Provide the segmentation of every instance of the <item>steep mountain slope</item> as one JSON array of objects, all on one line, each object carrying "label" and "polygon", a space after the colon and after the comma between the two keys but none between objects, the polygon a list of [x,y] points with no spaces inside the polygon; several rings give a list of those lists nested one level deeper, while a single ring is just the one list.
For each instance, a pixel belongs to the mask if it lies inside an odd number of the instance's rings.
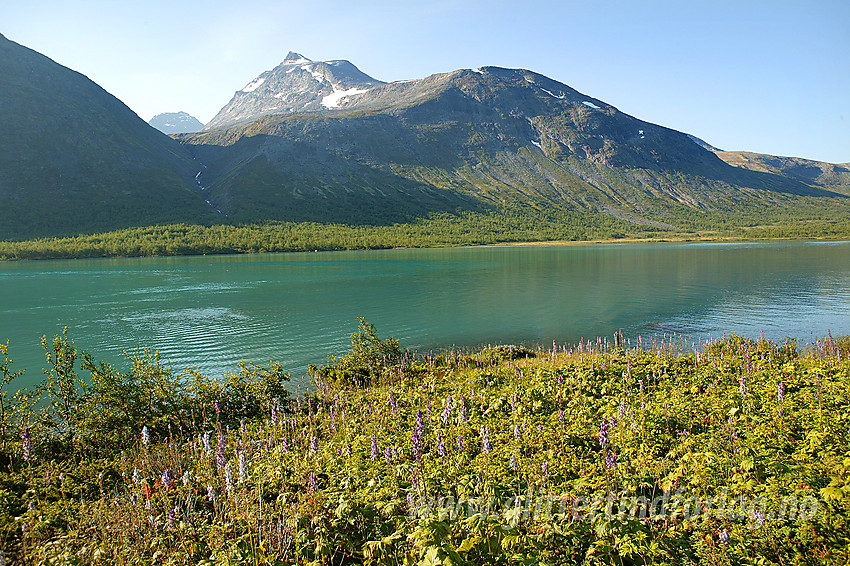
[{"label": "steep mountain slope", "polygon": [[[841,197],[835,193],[790,177],[732,167],[682,133],[636,119],[603,102],[539,74],[525,70],[483,67],[393,83],[356,83],[361,91],[336,106],[321,105],[322,91],[310,90],[309,101],[278,109],[228,105],[237,115],[251,117],[248,123],[207,124],[206,131],[180,138],[206,166],[202,178],[211,200],[234,219],[262,218],[364,222],[371,218],[392,223],[429,212],[462,209],[491,210],[506,207],[563,207],[597,211],[645,225],[673,225],[681,216],[786,202],[802,196]],[[313,71],[295,53],[290,60],[257,80]],[[304,95],[304,77],[286,89],[278,82],[256,100]],[[256,92],[265,86],[266,81],[248,86]]]},{"label": "steep mountain slope", "polygon": [[162,113],[155,116],[148,122],[151,126],[166,134],[191,133],[199,131],[205,126],[196,118],[185,112],[181,111],[180,112]]},{"label": "steep mountain slope", "polygon": [[0,217],[0,239],[70,234],[173,221],[209,221],[219,216],[201,197],[193,178],[199,169],[184,147],[148,125],[122,103],[84,76],[59,65],[46,57],[0,36]]}]

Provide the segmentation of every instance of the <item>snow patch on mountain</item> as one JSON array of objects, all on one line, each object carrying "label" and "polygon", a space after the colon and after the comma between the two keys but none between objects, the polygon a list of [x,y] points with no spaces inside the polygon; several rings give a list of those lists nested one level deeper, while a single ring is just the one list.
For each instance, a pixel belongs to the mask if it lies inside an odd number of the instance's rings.
[{"label": "snow patch on mountain", "polygon": [[555,98],[563,100],[565,98],[565,94],[557,95],[550,91],[544,88],[538,86],[541,90],[545,92],[551,96]]},{"label": "snow patch on mountain", "polygon": [[583,104],[593,109],[600,110],[601,108],[593,103],[589,101],[582,101]]},{"label": "snow patch on mountain", "polygon": [[248,93],[252,92],[262,85],[265,81],[265,77],[260,77],[249,83],[244,87],[240,91]]},{"label": "snow patch on mountain", "polygon": [[338,108],[341,100],[346,97],[362,94],[368,91],[370,89],[364,89],[352,88],[345,90],[338,90],[335,84],[334,87],[334,92],[322,98],[321,104],[327,108]]}]

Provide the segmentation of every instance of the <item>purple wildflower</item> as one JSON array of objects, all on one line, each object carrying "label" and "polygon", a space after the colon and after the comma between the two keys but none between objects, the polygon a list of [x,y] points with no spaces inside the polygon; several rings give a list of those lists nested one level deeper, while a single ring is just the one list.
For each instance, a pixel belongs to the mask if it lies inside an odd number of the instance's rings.
[{"label": "purple wildflower", "polygon": [[[278,421],[278,407],[276,403],[272,406],[271,411],[271,421],[273,425],[276,425]],[[300,397],[299,399],[299,406],[300,404]]]},{"label": "purple wildflower", "polygon": [[352,455],[352,446],[350,442],[348,442],[346,446],[346,454],[348,459],[351,459]]},{"label": "purple wildflower", "polygon": [[482,441],[482,448],[483,452],[488,453],[491,451],[491,447],[489,437],[489,430],[483,423],[480,428],[480,434]]},{"label": "purple wildflower", "polygon": [[565,427],[565,418],[563,409],[559,409],[559,413],[558,416],[561,427],[563,430]]},{"label": "purple wildflower", "polygon": [[459,400],[459,416],[461,422],[467,422],[466,407],[465,397],[462,394]]},{"label": "purple wildflower", "polygon": [[549,462],[550,461],[546,460],[542,463],[541,467],[544,478],[548,478],[550,469]]},{"label": "purple wildflower", "polygon": [[316,454],[318,451],[319,446],[318,445],[318,440],[316,436],[312,436],[311,438],[310,449],[311,454]]},{"label": "purple wildflower", "polygon": [[779,383],[777,389],[777,401],[780,406],[777,413],[781,416],[783,413],[783,407],[785,388],[783,383]]},{"label": "purple wildflower", "polygon": [[224,466],[225,478],[225,482],[226,490],[228,493],[232,492],[233,486],[233,476],[231,464],[229,462]]},{"label": "purple wildflower", "polygon": [[21,433],[22,445],[23,456],[23,460],[29,462],[32,457],[31,438],[31,434],[28,428],[24,427]]},{"label": "purple wildflower", "polygon": [[510,459],[510,466],[512,469],[516,469],[517,465],[517,460],[515,455],[513,454],[511,454]]},{"label": "purple wildflower", "polygon": [[392,452],[391,447],[387,446],[385,449],[384,454],[385,460],[389,465],[392,461]]},{"label": "purple wildflower", "polygon": [[456,442],[458,451],[463,451],[464,447],[464,444],[463,435],[459,435]]},{"label": "purple wildflower", "polygon": [[394,395],[393,391],[391,391],[389,395],[389,401],[391,410],[394,415],[397,416],[399,410],[397,401]]},{"label": "purple wildflower", "polygon": [[166,468],[163,472],[161,476],[161,482],[164,488],[169,488],[172,486],[173,480],[169,470]]},{"label": "purple wildflower", "polygon": [[450,419],[453,407],[453,400],[450,394],[445,401],[444,409],[442,415],[442,420],[444,424],[448,424],[449,419]]},{"label": "purple wildflower", "polygon": [[609,437],[608,422],[604,417],[601,421],[599,437],[599,442],[602,449],[603,449],[607,446],[609,442]]},{"label": "purple wildflower", "polygon": [[520,428],[519,424],[515,424],[513,430],[514,436],[517,442],[521,442],[522,440],[522,432]]},{"label": "purple wildflower", "polygon": [[441,437],[439,430],[437,433],[437,444],[438,452],[441,458],[445,459],[447,454],[445,443]]},{"label": "purple wildflower", "polygon": [[417,409],[416,422],[412,435],[412,452],[415,458],[419,460],[421,456],[421,440],[424,429],[423,417],[421,409]]},{"label": "purple wildflower", "polygon": [[309,484],[309,489],[314,492],[317,491],[317,481],[315,473],[311,471],[308,478]]},{"label": "purple wildflower", "polygon": [[238,483],[242,484],[246,481],[247,475],[247,464],[245,454],[242,452],[240,452],[238,458]]},{"label": "purple wildflower", "polygon": [[211,485],[207,485],[207,498],[211,503],[215,504],[217,499],[215,491],[213,486]]},{"label": "purple wildflower", "polygon": [[224,436],[219,426],[217,437],[218,438],[216,452],[216,460],[217,468],[219,471],[225,467],[226,461],[225,450],[226,444]]},{"label": "purple wildflower", "polygon": [[371,440],[371,454],[370,456],[373,461],[377,459],[378,455],[378,447],[377,440],[375,435],[372,435]]},{"label": "purple wildflower", "polygon": [[720,543],[724,545],[728,545],[730,541],[730,536],[727,530],[723,529],[718,535],[718,539]]},{"label": "purple wildflower", "polygon": [[411,484],[414,489],[418,489],[419,487],[419,479],[417,469],[414,467],[412,467],[410,472],[411,476]]},{"label": "purple wildflower", "polygon": [[745,397],[747,392],[747,380],[746,375],[742,373],[740,379],[740,393],[742,397]]}]

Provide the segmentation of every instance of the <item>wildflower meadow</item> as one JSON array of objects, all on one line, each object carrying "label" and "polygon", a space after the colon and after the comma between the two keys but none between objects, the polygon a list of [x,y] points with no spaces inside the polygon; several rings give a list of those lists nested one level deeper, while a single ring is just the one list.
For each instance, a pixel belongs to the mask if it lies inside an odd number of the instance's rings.
[{"label": "wildflower meadow", "polygon": [[10,346],[0,346],[0,552],[0,564],[384,564],[388,565],[487,564],[848,564],[850,550],[850,339],[828,337],[808,345],[732,336],[695,344],[675,336],[627,341],[598,339],[534,349],[507,346],[426,356],[403,350],[393,338],[380,339],[372,326],[362,320],[349,353],[309,372],[313,383],[299,390],[278,364],[241,364],[234,373],[218,380],[190,371],[175,371],[149,350],[130,354],[127,372],[90,358],[64,332],[43,342],[48,364],[41,387],[12,394],[16,373]]}]

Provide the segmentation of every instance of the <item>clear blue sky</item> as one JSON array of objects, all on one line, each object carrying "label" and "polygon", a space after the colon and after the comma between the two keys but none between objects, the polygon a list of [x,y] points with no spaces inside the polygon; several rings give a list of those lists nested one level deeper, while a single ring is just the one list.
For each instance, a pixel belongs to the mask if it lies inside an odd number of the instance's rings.
[{"label": "clear blue sky", "polygon": [[0,33],[90,77],[147,120],[159,112],[185,110],[206,123],[251,78],[277,65],[291,49],[315,60],[348,59],[366,73],[385,81],[418,78],[434,73],[490,65],[532,69],[615,106],[633,116],[693,134],[720,148],[804,157],[833,162],[850,162],[850,3],[845,0],[753,1],[669,0],[502,1],[498,0],[365,1],[319,0],[148,0],[144,2],[112,0],[0,0]]}]

